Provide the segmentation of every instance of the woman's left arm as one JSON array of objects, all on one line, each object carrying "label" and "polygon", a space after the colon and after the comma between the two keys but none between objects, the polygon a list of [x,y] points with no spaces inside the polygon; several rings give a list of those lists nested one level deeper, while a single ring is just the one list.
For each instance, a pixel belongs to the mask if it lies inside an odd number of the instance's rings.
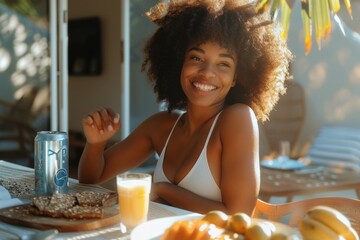
[{"label": "woman's left arm", "polygon": [[229,107],[226,112],[224,111],[223,119],[224,123],[221,126],[220,136],[222,144],[221,189],[223,203],[229,213],[242,212],[251,215],[256,204],[260,188],[260,175],[259,152],[259,131],[256,117],[252,109],[245,105],[237,104]]}]

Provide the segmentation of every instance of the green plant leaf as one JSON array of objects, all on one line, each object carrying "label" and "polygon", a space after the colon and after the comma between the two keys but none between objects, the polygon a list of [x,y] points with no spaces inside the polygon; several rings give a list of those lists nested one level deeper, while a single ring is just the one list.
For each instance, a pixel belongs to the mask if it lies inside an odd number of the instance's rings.
[{"label": "green plant leaf", "polygon": [[280,4],[281,0],[273,0],[270,10],[270,14],[272,19],[275,19],[277,15],[278,11],[279,13]]},{"label": "green plant leaf", "polygon": [[352,20],[353,16],[352,18],[352,12],[350,0],[344,0],[344,2],[346,6],[348,12]]},{"label": "green plant leaf", "polygon": [[337,13],[340,9],[340,1],[338,0],[329,0],[329,4],[330,8],[333,12],[333,13]]},{"label": "green plant leaf", "polygon": [[330,11],[329,7],[329,3],[328,0],[320,0],[321,12],[323,29],[323,38],[325,39],[329,36],[331,28]]},{"label": "green plant leaf", "polygon": [[306,55],[310,52],[312,45],[311,23],[311,22],[309,10],[309,1],[307,0],[302,0],[301,3],[301,13],[303,25],[304,38],[305,52]]},{"label": "green plant leaf", "polygon": [[267,11],[269,7],[270,1],[272,0],[258,0],[258,1],[256,5],[256,11],[262,13]]},{"label": "green plant leaf", "polygon": [[291,9],[288,4],[286,0],[281,0],[281,4],[280,2],[281,8],[281,17],[280,21],[283,29],[282,36],[285,40],[287,37],[290,24],[290,19],[292,10]]},{"label": "green plant leaf", "polygon": [[[302,18],[304,35],[305,52],[307,55],[310,51],[312,46],[312,30],[314,34],[319,50],[321,49],[321,41],[329,36],[331,29],[331,20],[330,15],[332,11],[335,15],[340,9],[340,0],[301,0],[301,14]],[[283,28],[282,37],[286,39],[287,37],[290,25],[290,19],[293,5],[296,0],[257,0],[257,11],[259,12],[270,11],[270,15],[273,20],[277,19],[279,20],[282,27]],[[352,12],[350,0],[344,0],[345,5],[350,16],[352,19]],[[280,18],[278,19],[278,13],[280,13]]]}]

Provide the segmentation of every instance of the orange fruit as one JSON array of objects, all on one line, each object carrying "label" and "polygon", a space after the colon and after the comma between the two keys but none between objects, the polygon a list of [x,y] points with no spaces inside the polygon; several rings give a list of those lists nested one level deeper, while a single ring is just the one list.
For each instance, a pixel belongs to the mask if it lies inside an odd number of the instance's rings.
[{"label": "orange fruit", "polygon": [[287,235],[284,233],[274,233],[273,235],[272,233],[270,240],[285,240],[289,239]]},{"label": "orange fruit", "polygon": [[213,210],[204,215],[205,216],[201,219],[208,222],[211,224],[213,224],[216,226],[220,228],[226,228],[228,222],[228,218],[229,218],[227,214],[221,211],[217,210]]},{"label": "orange fruit", "polygon": [[245,238],[248,240],[269,240],[272,234],[272,232],[268,225],[264,224],[261,222],[257,222],[249,227],[245,233]]},{"label": "orange fruit", "polygon": [[251,223],[251,219],[247,214],[243,213],[235,213],[229,217],[228,224],[228,229],[239,234],[244,234],[249,227]]}]

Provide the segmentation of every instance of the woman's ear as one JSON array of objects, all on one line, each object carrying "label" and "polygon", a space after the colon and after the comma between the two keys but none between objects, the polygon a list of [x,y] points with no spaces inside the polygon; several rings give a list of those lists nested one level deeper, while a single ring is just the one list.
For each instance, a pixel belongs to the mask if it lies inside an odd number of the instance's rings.
[{"label": "woman's ear", "polygon": [[231,88],[232,87],[234,87],[236,85],[237,81],[237,79],[235,77],[232,82]]}]

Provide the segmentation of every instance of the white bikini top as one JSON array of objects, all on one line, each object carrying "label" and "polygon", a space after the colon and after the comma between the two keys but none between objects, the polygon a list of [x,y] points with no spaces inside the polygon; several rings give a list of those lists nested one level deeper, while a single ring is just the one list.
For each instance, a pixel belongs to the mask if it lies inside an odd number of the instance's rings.
[{"label": "white bikini top", "polygon": [[[220,188],[215,181],[211,173],[208,162],[207,155],[207,147],[211,134],[219,116],[221,112],[220,111],[215,118],[210,129],[203,148],[197,160],[192,168],[188,173],[181,181],[178,185],[179,186],[188,190],[196,194],[212,200],[222,201],[221,192]],[[176,121],[168,137],[164,147],[160,155],[156,166],[154,171],[153,182],[167,182],[171,183],[165,175],[163,169],[163,163],[165,154],[169,140],[175,127],[177,123],[181,117],[181,114]]]}]

